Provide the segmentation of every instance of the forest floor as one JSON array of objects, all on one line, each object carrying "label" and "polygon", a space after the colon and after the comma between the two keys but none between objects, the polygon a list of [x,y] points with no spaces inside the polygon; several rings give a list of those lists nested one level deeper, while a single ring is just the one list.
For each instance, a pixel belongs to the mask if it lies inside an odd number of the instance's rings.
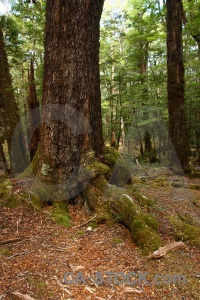
[{"label": "forest floor", "polygon": [[[82,300],[111,299],[115,300],[130,299],[155,299],[195,300],[200,299],[200,248],[185,242],[185,248],[172,251],[162,258],[148,260],[132,240],[129,231],[122,225],[116,222],[114,225],[102,224],[93,229],[87,223],[91,218],[84,206],[69,206],[72,226],[67,228],[58,224],[51,219],[48,206],[44,211],[37,212],[32,206],[24,205],[12,208],[4,205],[4,199],[0,198],[0,227],[1,231],[0,244],[0,299],[7,300],[11,299],[44,300],[69,299]],[[190,179],[186,177],[178,177],[173,175],[162,181],[162,171],[156,176],[146,176],[135,180],[135,184],[142,194],[155,201],[156,207],[150,208],[160,222],[159,232],[165,245],[175,241],[170,223],[168,218],[178,214],[190,216],[200,224],[200,190],[187,188],[192,185],[200,185],[200,179]],[[124,276],[132,274],[127,282]],[[184,276],[178,283],[178,276]]]}]

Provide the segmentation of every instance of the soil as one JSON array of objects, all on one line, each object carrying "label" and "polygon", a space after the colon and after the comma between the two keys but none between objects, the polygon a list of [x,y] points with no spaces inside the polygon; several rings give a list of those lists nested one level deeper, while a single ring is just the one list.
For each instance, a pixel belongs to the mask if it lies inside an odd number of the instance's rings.
[{"label": "soil", "polygon": [[[52,220],[50,212],[52,207],[47,207],[41,212],[36,211],[31,204],[12,208],[6,206],[1,201],[0,220],[0,227],[1,231],[0,244],[0,299],[6,300],[11,299],[32,299],[42,300],[71,299],[82,300],[111,299],[115,300],[130,299],[147,299],[162,300],[166,299],[189,300],[200,299],[200,247],[195,247],[185,241],[185,249],[178,249],[167,253],[165,257],[159,259],[149,260],[145,257],[132,241],[129,231],[122,225],[117,222],[113,225],[107,224],[100,224],[94,229],[86,222],[92,218],[84,206],[69,206],[69,212],[71,216],[71,227],[67,228],[58,224]],[[168,217],[179,214],[192,217],[196,222],[200,224],[200,209],[198,205],[200,197],[200,190],[187,188],[192,184],[200,185],[200,179],[190,179],[186,177],[179,177],[172,174],[165,180],[159,180],[152,173],[151,176],[138,176],[134,183],[143,195],[155,201],[156,207],[150,208],[152,213],[156,215],[160,223],[159,232],[165,245],[175,241]],[[178,185],[172,186],[175,181]],[[21,293],[15,295],[15,291]]]}]

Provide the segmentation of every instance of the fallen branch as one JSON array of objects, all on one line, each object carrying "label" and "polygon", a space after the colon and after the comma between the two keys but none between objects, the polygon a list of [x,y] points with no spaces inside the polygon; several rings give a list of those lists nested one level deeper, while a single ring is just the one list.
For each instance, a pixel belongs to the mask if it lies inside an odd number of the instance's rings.
[{"label": "fallen branch", "polygon": [[19,184],[25,184],[26,186],[27,182],[31,182],[35,180],[34,178],[30,178],[32,179],[18,180],[14,182],[15,181],[11,182],[11,184],[9,185],[13,186]]},{"label": "fallen branch", "polygon": [[35,250],[31,250],[33,251],[27,251],[19,253],[17,253],[5,259],[9,260],[17,256],[19,256],[29,254],[35,252]]},{"label": "fallen branch", "polygon": [[143,166],[140,165],[138,158],[136,158],[136,164],[144,171],[146,176],[148,176],[148,174],[146,170]]},{"label": "fallen branch", "polygon": [[196,274],[197,275],[193,275],[192,277],[199,278],[200,280],[200,275]]},{"label": "fallen branch", "polygon": [[152,253],[152,254],[147,257],[149,259],[155,259],[160,258],[166,255],[169,251],[181,248],[184,248],[185,246],[185,245],[181,240],[180,242],[176,242],[170,243],[170,244],[163,247],[161,247],[157,250]]},{"label": "fallen branch", "polygon": [[71,293],[68,289],[64,287],[62,283],[58,280],[57,276],[53,276],[52,280],[53,279],[56,280],[57,284],[61,287],[62,290],[66,292],[70,295],[71,295]]},{"label": "fallen branch", "polygon": [[24,237],[19,237],[17,238],[5,240],[0,242],[0,246],[6,244],[13,243],[21,241]]},{"label": "fallen branch", "polygon": [[87,221],[79,225],[72,227],[73,228],[78,228],[83,226],[87,224],[96,217],[96,215],[94,216]]},{"label": "fallen branch", "polygon": [[13,292],[12,294],[19,297],[20,299],[29,300],[35,300],[37,299],[33,298],[26,294],[22,294],[18,292]]}]

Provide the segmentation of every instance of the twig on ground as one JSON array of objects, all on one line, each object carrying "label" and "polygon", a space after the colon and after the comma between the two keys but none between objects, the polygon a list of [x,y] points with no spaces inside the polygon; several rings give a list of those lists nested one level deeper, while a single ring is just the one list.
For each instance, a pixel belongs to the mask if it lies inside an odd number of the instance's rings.
[{"label": "twig on ground", "polygon": [[18,292],[13,292],[12,294],[19,297],[20,299],[29,300],[35,300],[37,299],[33,298],[30,296],[26,294],[22,294]]},{"label": "twig on ground", "polygon": [[92,220],[97,217],[95,216],[97,215],[94,216],[87,221],[79,225],[72,227],[73,228],[78,228],[83,226],[87,224]]},{"label": "twig on ground", "polygon": [[57,248],[53,248],[53,246],[49,245],[41,244],[42,247],[51,251],[58,251],[63,252],[70,249],[67,248],[63,248],[59,247]]},{"label": "twig on ground", "polygon": [[57,284],[61,287],[61,289],[70,295],[71,295],[71,293],[68,289],[63,286],[62,282],[59,281],[57,277],[58,276],[53,276],[52,280],[53,279],[56,280]]},{"label": "twig on ground", "polygon": [[167,245],[163,247],[161,247],[157,250],[152,253],[152,254],[147,257],[149,259],[155,259],[160,258],[166,255],[167,253],[168,252],[175,249],[184,248],[185,246],[185,244],[181,241],[179,242],[174,242]]},{"label": "twig on ground", "polygon": [[200,280],[200,275],[198,274],[194,275],[191,277],[199,278]]},{"label": "twig on ground", "polygon": [[36,215],[36,210],[37,208],[33,203],[31,199],[30,191],[26,180],[26,187],[28,194],[30,204],[33,206],[33,207]]},{"label": "twig on ground", "polygon": [[11,256],[6,258],[8,260],[9,260],[17,256],[25,255],[35,252],[35,250],[30,250],[32,251],[27,251],[19,253],[17,253]]},{"label": "twig on ground", "polygon": [[19,224],[21,220],[20,218],[17,222],[17,235],[19,235],[19,230],[18,232],[19,226]]},{"label": "twig on ground", "polygon": [[0,242],[0,246],[1,245],[12,243],[18,242],[22,240],[22,238],[25,238],[23,237],[17,237],[19,238],[15,238],[6,240]]}]

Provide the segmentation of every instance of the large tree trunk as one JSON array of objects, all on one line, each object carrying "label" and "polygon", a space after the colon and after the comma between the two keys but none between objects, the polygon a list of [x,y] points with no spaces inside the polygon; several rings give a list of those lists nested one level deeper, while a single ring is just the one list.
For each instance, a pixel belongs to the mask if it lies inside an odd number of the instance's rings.
[{"label": "large tree trunk", "polygon": [[167,57],[168,79],[167,83],[168,95],[169,124],[169,131],[170,137],[176,153],[177,154],[172,153],[171,158],[171,165],[177,164],[176,156],[177,155],[179,161],[183,169],[187,169],[189,158],[189,145],[186,127],[186,123],[184,109],[184,70],[182,50],[182,0],[167,0],[166,5],[167,3]]},{"label": "large tree trunk", "polygon": [[20,118],[18,109],[17,105],[15,101],[14,93],[12,85],[12,81],[10,73],[9,68],[3,36],[2,29],[0,25],[0,144],[2,144],[6,139],[8,143],[9,152],[11,160],[11,164],[13,172],[16,173],[20,172],[24,170],[28,164],[27,152],[26,150],[24,136],[21,124],[20,123]]},{"label": "large tree trunk", "polygon": [[102,152],[103,142],[100,95],[99,56],[99,26],[104,0],[75,0],[63,1],[47,0],[46,7],[46,26],[45,49],[44,70],[42,120],[41,139],[39,147],[39,170],[40,178],[51,183],[63,183],[71,177],[76,178],[81,160],[92,148],[97,156]]}]

